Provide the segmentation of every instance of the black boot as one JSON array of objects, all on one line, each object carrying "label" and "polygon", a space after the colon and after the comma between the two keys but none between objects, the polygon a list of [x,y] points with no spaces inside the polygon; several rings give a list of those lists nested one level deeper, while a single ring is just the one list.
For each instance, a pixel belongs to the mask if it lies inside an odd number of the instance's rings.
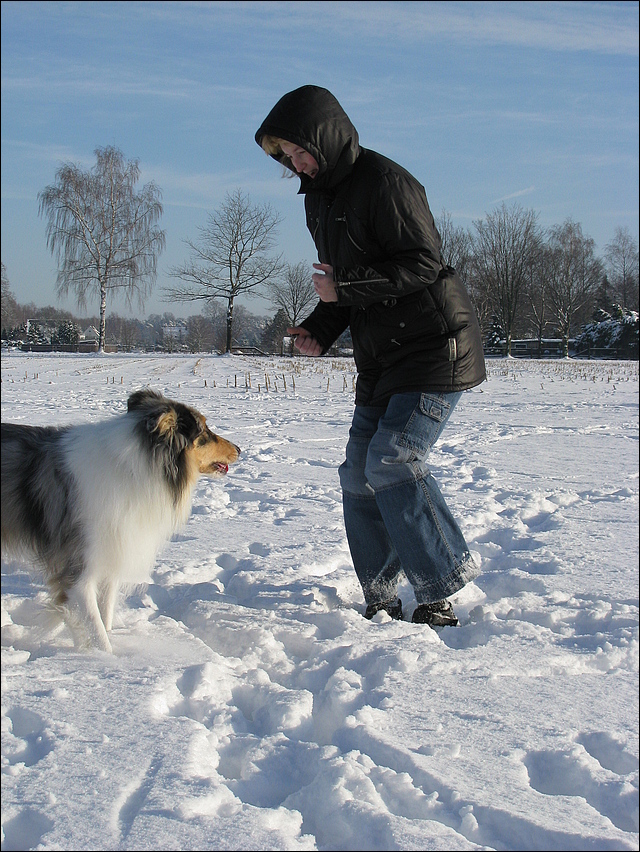
[{"label": "black boot", "polygon": [[448,600],[443,600],[428,604],[420,604],[414,611],[412,617],[412,623],[425,624],[434,627],[455,626],[459,623],[451,604]]},{"label": "black boot", "polygon": [[402,608],[402,603],[399,597],[395,597],[394,599],[384,602],[380,602],[367,605],[364,617],[370,620],[378,611],[385,610],[391,618],[395,620],[402,620],[403,615]]}]

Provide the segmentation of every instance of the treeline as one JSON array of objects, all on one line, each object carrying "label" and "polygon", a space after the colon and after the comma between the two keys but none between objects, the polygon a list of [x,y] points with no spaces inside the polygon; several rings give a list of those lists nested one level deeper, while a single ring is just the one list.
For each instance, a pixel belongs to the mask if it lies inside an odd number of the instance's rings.
[{"label": "treeline", "polygon": [[[494,354],[520,354],[525,340],[527,354],[543,356],[549,349],[547,341],[557,342],[553,354],[638,358],[638,245],[626,228],[617,228],[614,238],[598,256],[593,239],[583,233],[581,225],[570,219],[545,231],[539,227],[535,211],[503,205],[466,229],[454,227],[446,210],[437,220],[445,263],[455,268],[469,290],[480,320],[486,352]],[[297,325],[316,301],[311,282],[311,269],[304,264],[277,264],[277,276],[256,286],[255,276],[240,288],[238,276],[231,283],[210,285],[214,277],[209,267],[192,263],[177,271],[175,276],[190,283],[169,293],[173,300],[205,306],[200,313],[183,320],[170,313],[150,315],[146,320],[126,319],[113,312],[104,317],[89,316],[81,319],[64,310],[17,304],[2,265],[2,340],[59,345],[76,343],[90,326],[97,329],[103,319],[105,344],[122,350],[220,352],[252,347],[266,353],[281,353],[287,325]],[[270,301],[276,311],[272,317],[257,316],[233,301],[236,295],[252,289]],[[239,195],[230,198],[211,221],[217,224],[235,221],[232,212],[254,222],[248,200]],[[207,230],[205,244],[197,249],[201,255],[216,245]],[[348,334],[335,347],[349,348]]]},{"label": "treeline", "polygon": [[[171,312],[149,315],[146,319],[126,318],[114,312],[106,317],[106,345],[124,352],[139,350],[150,352],[222,352],[226,350],[227,328],[226,310],[216,301],[203,308],[203,313],[186,318],[178,318]],[[74,346],[86,341],[97,342],[97,337],[85,333],[98,330],[99,318],[94,315],[81,317],[52,306],[38,307],[33,303],[21,304],[14,298],[3,264],[2,271],[2,340],[10,343],[37,346]],[[283,347],[287,346],[286,329],[291,323],[289,312],[280,307],[272,318],[254,314],[241,305],[236,305],[234,313],[232,349],[255,349],[268,354],[283,354]],[[337,341],[333,351],[351,346],[350,336],[348,332]]]},{"label": "treeline", "polygon": [[583,233],[581,225],[570,219],[545,231],[539,225],[535,211],[504,204],[473,224],[472,230],[454,227],[446,210],[437,222],[442,237],[444,260],[456,269],[469,290],[480,320],[486,349],[512,354],[512,341],[524,339],[538,341],[541,352],[543,339],[558,339],[564,356],[568,355],[571,342],[578,352],[597,348],[614,350],[619,357],[638,357],[638,245],[626,228],[617,228],[613,239],[598,257],[593,239]]},{"label": "treeline", "polygon": [[[225,352],[227,328],[225,312],[214,305],[212,310],[185,318],[176,318],[173,313],[151,314],[144,320],[122,317],[115,312],[106,317],[106,348],[127,352],[142,350],[148,352]],[[3,304],[2,340],[11,343],[37,346],[74,346],[89,340],[97,342],[97,337],[84,338],[86,330],[97,330],[99,321],[97,316],[80,317],[50,306],[41,308],[33,304],[21,305],[15,302],[6,317]],[[288,322],[286,315],[280,309],[273,318],[255,315],[241,306],[236,306],[232,349],[253,349],[269,354],[282,354]],[[340,340],[340,345],[349,346],[349,340],[345,338]]]}]

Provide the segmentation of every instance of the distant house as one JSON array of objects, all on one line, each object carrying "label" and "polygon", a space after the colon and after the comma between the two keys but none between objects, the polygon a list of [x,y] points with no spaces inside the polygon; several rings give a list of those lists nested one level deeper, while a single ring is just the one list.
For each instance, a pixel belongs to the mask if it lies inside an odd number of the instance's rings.
[{"label": "distant house", "polygon": [[162,330],[164,338],[170,338],[173,340],[181,341],[185,339],[187,332],[185,325],[163,325]]},{"label": "distant house", "polygon": [[93,326],[89,326],[80,337],[86,341],[99,341],[99,333],[97,329]]}]

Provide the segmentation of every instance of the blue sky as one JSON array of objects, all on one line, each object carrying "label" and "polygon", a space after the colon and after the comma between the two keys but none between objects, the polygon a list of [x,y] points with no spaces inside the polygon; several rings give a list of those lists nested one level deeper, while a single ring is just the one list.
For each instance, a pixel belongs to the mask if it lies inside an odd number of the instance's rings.
[{"label": "blue sky", "polygon": [[[171,306],[160,299],[160,289],[171,282],[169,271],[189,257],[184,239],[197,239],[199,229],[228,193],[240,186],[256,203],[269,202],[283,217],[278,245],[290,263],[316,261],[295,181],[282,180],[280,169],[254,144],[254,132],[280,95],[308,82],[326,87],[335,94],[359,131],[361,143],[401,163],[423,183],[435,216],[447,209],[455,225],[469,227],[504,201],[536,210],[543,228],[574,218],[593,239],[600,254],[619,226],[638,236],[638,4],[634,2],[358,2],[1,2],[2,115],[1,142],[2,258],[17,301],[76,309],[72,299],[57,301],[54,290],[57,267],[46,246],[45,223],[38,215],[37,192],[53,182],[60,163],[70,160],[90,169],[96,147],[114,145],[141,163],[141,185],[153,179],[162,190],[167,244],[160,260],[155,294],[137,315],[170,310],[179,316],[198,312],[200,307]],[[245,306],[255,313],[275,313],[267,301],[251,300]],[[111,302],[107,308],[127,315],[123,303]]]}]

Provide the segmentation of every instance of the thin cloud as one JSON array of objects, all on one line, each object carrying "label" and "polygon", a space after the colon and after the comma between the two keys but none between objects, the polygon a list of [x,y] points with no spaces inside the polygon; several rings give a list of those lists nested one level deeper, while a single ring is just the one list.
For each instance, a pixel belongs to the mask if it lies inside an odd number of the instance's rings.
[{"label": "thin cloud", "polygon": [[[438,38],[450,44],[503,45],[558,51],[583,51],[621,55],[638,55],[638,4],[578,2],[480,2],[338,2],[331,0],[322,3],[320,15],[318,4],[295,0],[286,4],[286,14],[279,3],[257,2],[191,2],[177,0],[173,2],[154,3],[100,4],[105,25],[114,20],[137,21],[139,25],[160,25],[173,27],[176,31],[184,27],[215,33],[222,27],[234,27],[250,40],[254,34],[269,32],[269,40],[285,42],[294,37],[324,37],[327,33],[342,34],[349,32],[356,38],[379,39],[399,49],[402,41],[413,42]],[[82,19],[75,26],[83,27]]]},{"label": "thin cloud", "polygon": [[531,194],[536,190],[535,186],[531,186],[529,187],[509,194],[500,198],[494,200],[489,203],[496,204],[501,203],[508,200],[520,197]]},{"label": "thin cloud", "polygon": [[187,3],[163,4],[165,16],[169,6],[180,7],[174,14],[184,16],[186,6],[207,26],[224,16],[227,23],[235,15],[245,31],[255,26],[272,29],[283,35],[294,30],[306,29],[318,33],[328,30],[353,33],[370,38],[377,36],[386,41],[402,39],[413,41],[437,37],[451,43],[471,43],[485,45],[506,45],[558,51],[587,51],[612,54],[638,55],[638,10],[636,4],[573,2],[544,3],[534,2],[334,2],[322,3],[322,14],[318,15],[318,5],[305,2],[288,2],[286,18],[281,15],[278,4],[258,2]]}]

